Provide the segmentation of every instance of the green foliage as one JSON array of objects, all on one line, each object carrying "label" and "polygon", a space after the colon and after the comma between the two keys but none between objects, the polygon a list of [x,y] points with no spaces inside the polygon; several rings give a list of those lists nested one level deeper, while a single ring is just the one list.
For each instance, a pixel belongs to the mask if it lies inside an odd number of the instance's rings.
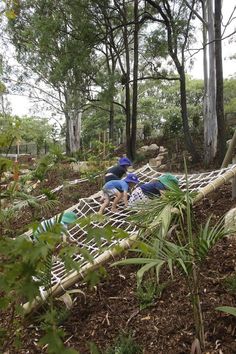
[{"label": "green foliage", "polygon": [[137,213],[132,218],[139,228],[139,237],[136,243],[136,247],[133,251],[138,252],[141,257],[128,259],[114,263],[114,265],[123,264],[140,264],[141,266],[137,273],[137,281],[138,287],[142,283],[144,276],[151,271],[155,271],[158,284],[161,269],[165,266],[168,268],[172,277],[176,266],[183,274],[189,287],[193,309],[196,333],[202,345],[204,346],[203,322],[202,318],[198,286],[198,280],[199,276],[198,267],[204,260],[210,249],[224,236],[229,233],[223,226],[223,221],[221,220],[212,227],[210,225],[210,218],[203,227],[194,229],[192,221],[193,217],[192,211],[192,207],[194,199],[194,194],[189,192],[188,188],[187,171],[186,173],[186,181],[187,191],[182,191],[177,188],[164,193],[161,198],[156,198],[145,203],[141,203],[136,207]]},{"label": "green foliage", "polygon": [[145,122],[143,127],[143,131],[144,139],[146,139],[150,137],[151,135],[152,128],[150,122]]},{"label": "green foliage", "polygon": [[228,314],[232,315],[236,317],[236,307],[224,306],[220,307],[217,307],[216,310],[221,311]]},{"label": "green foliage", "polygon": [[156,294],[156,288],[157,286],[155,282],[150,280],[145,280],[142,285],[140,284],[137,288],[136,295],[138,299],[140,305],[140,309],[142,310],[147,308],[153,305]]},{"label": "green foliage", "polygon": [[[181,112],[179,106],[179,85],[178,81],[160,82],[157,89],[156,83],[147,81],[139,87],[139,97],[138,108],[139,116],[145,128],[145,124],[151,125],[152,135],[156,135],[153,133],[163,134],[168,138],[174,135],[181,136],[182,134],[182,125]],[[203,88],[203,80],[194,80],[187,77],[186,82],[186,88],[188,103],[188,112],[190,129],[199,131],[203,125],[202,118]]]},{"label": "green foliage", "polygon": [[59,354],[57,353],[66,354],[78,354],[77,350],[67,348],[64,346],[63,339],[65,334],[63,330],[59,328],[58,317],[59,314],[57,310],[53,309],[52,311],[48,312],[43,316],[42,317],[43,324],[42,328],[46,334],[40,339],[39,344],[42,346],[47,345],[47,353],[52,354]]},{"label": "green foliage", "polygon": [[133,162],[138,163],[145,161],[146,157],[145,158],[145,153],[140,152],[136,154],[135,161]]},{"label": "green foliage", "polygon": [[17,216],[17,212],[14,208],[10,207],[12,208],[1,209],[0,212],[0,235],[6,234],[10,236],[13,236],[15,232],[16,231],[12,229],[12,226],[13,222]]},{"label": "green foliage", "polygon": [[53,128],[52,126],[46,118],[28,117],[23,117],[22,119],[21,117],[22,134],[21,136],[24,141],[29,142],[35,142],[37,146],[37,150],[40,151],[42,147],[43,147],[45,143],[50,143],[51,139]]},{"label": "green foliage", "polygon": [[134,340],[130,335],[128,336],[125,334],[121,334],[116,341],[116,342],[113,347],[110,348],[105,351],[105,354],[140,354],[142,353],[142,349],[141,348]]},{"label": "green foliage", "polygon": [[56,200],[57,198],[56,194],[51,191],[50,189],[46,188],[42,188],[41,190],[42,194],[46,196],[48,200]]},{"label": "green foliage", "polygon": [[[34,224],[34,241],[24,236],[19,237],[15,239],[10,239],[6,237],[0,240],[1,277],[0,282],[0,290],[3,295],[1,303],[2,307],[7,308],[23,301],[32,301],[36,296],[40,295],[39,290],[40,286],[47,290],[51,285],[51,272],[53,261],[53,254],[61,240],[61,234],[66,232],[65,227],[60,223],[61,215],[53,221],[48,221],[44,223],[44,227],[38,224]],[[58,329],[58,314],[54,307],[49,293],[49,309],[46,313],[43,319],[44,327],[46,331],[46,335],[41,339],[41,343],[48,344],[48,353],[77,353],[74,351],[64,348],[63,340],[63,332]],[[72,254],[79,251],[73,246],[73,250],[69,251],[70,245],[66,246],[67,251],[62,247],[60,251],[63,256],[63,260],[70,259]],[[67,268],[70,270],[75,268],[73,263]],[[18,312],[22,313],[22,309],[18,308]],[[3,338],[4,345],[8,342]]]},{"label": "green foliage", "polygon": [[13,161],[3,157],[0,157],[0,180],[1,180],[3,173],[8,171],[11,170],[12,170],[13,166]]},{"label": "green foliage", "polygon": [[34,179],[37,179],[42,182],[44,179],[46,175],[46,174],[49,170],[49,168],[53,165],[54,159],[53,161],[53,156],[49,154],[50,155],[46,155],[40,159],[35,170],[33,171],[32,175]]},{"label": "green foliage", "polygon": [[236,99],[235,95],[236,89],[236,78],[234,77],[232,77],[232,78],[224,80],[224,109],[226,114],[231,113],[235,113],[236,111]]},{"label": "green foliage", "polygon": [[168,285],[168,282],[162,283],[157,284],[154,278],[149,278],[145,280],[144,280],[142,284],[140,284],[137,288],[136,295],[138,299],[140,305],[140,309],[142,310],[147,308],[153,306],[156,298],[160,298],[161,297],[164,290]]},{"label": "green foliage", "polygon": [[63,149],[61,145],[57,144],[50,144],[49,153],[54,163],[58,163],[64,161],[66,157],[65,157]]},{"label": "green foliage", "polygon": [[232,275],[228,277],[224,280],[224,285],[227,291],[232,294],[236,294],[236,275],[234,275],[236,274]]},{"label": "green foliage", "polygon": [[93,140],[91,145],[91,149],[88,155],[87,159],[91,161],[100,161],[97,159],[101,158],[106,159],[104,158],[108,158],[113,154],[115,147],[109,142],[104,142],[106,143],[97,140]]}]

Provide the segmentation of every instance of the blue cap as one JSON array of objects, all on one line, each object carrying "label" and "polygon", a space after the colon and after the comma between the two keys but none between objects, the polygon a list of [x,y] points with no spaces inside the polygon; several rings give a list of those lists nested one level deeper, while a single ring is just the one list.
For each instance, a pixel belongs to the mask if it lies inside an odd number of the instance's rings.
[{"label": "blue cap", "polygon": [[123,157],[119,159],[119,165],[122,166],[131,166],[132,164],[132,163],[127,157]]},{"label": "blue cap", "polygon": [[135,184],[139,183],[139,181],[138,177],[134,174],[130,173],[131,174],[128,174],[126,178],[124,180],[125,182],[130,183],[135,183]]}]

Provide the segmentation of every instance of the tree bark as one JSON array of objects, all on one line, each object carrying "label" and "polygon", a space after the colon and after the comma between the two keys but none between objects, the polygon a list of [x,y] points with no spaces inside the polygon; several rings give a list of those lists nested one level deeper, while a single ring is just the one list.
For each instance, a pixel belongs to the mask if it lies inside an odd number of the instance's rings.
[{"label": "tree bark", "polygon": [[135,23],[134,28],[134,45],[133,66],[133,90],[132,103],[131,132],[131,144],[130,148],[131,152],[131,159],[134,160],[136,156],[136,146],[137,124],[137,108],[138,86],[138,69],[139,53],[138,55],[139,44],[138,31],[139,33],[138,14],[138,0],[134,0],[134,19]]},{"label": "tree bark", "polygon": [[215,45],[214,27],[213,4],[213,0],[207,0],[208,25],[208,39],[209,43],[208,47],[209,59],[209,69],[208,92],[208,104],[207,119],[204,123],[204,132],[205,154],[205,164],[207,165],[213,161],[216,155],[217,149],[217,129],[216,106],[216,96],[215,73]]},{"label": "tree bark", "polygon": [[206,4],[206,0],[202,0],[202,17],[204,21],[203,24],[202,32],[203,38],[203,68],[204,84],[203,103],[203,118],[204,126],[207,119],[207,114],[208,108],[207,110],[208,104],[208,78],[208,65],[207,46],[207,15]]},{"label": "tree bark", "polygon": [[109,137],[110,141],[114,144],[114,106],[113,102],[110,102],[109,117]]},{"label": "tree bark", "polygon": [[66,154],[69,155],[73,154],[80,149],[80,145],[81,125],[81,120],[82,114],[83,113],[79,112],[75,114],[66,112],[65,114],[66,120]]},{"label": "tree bark", "polygon": [[181,113],[183,128],[184,136],[185,140],[185,144],[192,157],[193,161],[195,161],[195,162],[199,160],[199,156],[196,150],[191,137],[189,126],[188,117],[187,107],[186,86],[186,82],[185,71],[183,66],[177,69],[180,77],[180,95],[181,109]]},{"label": "tree bark", "polygon": [[222,53],[221,30],[221,18],[222,14],[221,12],[222,4],[222,0],[215,0],[215,54],[216,76],[216,109],[218,129],[218,138],[217,155],[221,164],[225,156],[226,148],[226,131],[224,113],[224,99],[223,76]]},{"label": "tree bark", "polygon": [[[126,23],[124,23],[123,34],[124,43],[125,51],[125,59],[126,69],[125,74],[123,79],[125,83],[125,96],[126,118],[126,143],[127,155],[131,160],[132,158],[131,145],[131,105],[130,84],[130,60],[129,47],[128,32]],[[123,0],[124,22],[127,22],[127,13],[125,1]]]}]

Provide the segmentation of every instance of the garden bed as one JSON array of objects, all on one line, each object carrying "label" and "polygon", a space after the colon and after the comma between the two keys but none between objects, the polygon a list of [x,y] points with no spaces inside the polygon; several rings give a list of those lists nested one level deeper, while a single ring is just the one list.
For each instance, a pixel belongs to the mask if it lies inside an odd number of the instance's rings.
[{"label": "garden bed", "polygon": [[[133,266],[126,266],[114,268],[107,264],[107,275],[97,287],[90,289],[84,284],[78,286],[87,295],[78,294],[74,301],[74,305],[67,317],[61,324],[66,333],[65,341],[67,346],[76,349],[82,354],[90,353],[88,342],[95,342],[103,354],[105,349],[113,345],[118,335],[122,333],[129,334],[143,349],[145,354],[179,354],[189,353],[194,337],[194,326],[188,290],[182,276],[176,271],[173,282],[168,272],[162,272],[161,281],[167,284],[160,297],[157,296],[151,306],[141,310],[136,291],[136,274],[137,268]],[[236,245],[236,240],[225,238],[215,246],[208,256],[206,261],[201,267],[201,275],[200,294],[202,301],[206,338],[206,353],[214,354],[218,353],[231,354],[236,352],[235,332],[236,328],[235,318],[214,310],[218,306],[235,306],[236,294],[236,287],[231,294],[226,286],[225,280],[235,274],[236,259],[235,255]],[[194,212],[197,224],[204,223],[207,217],[213,214],[212,221],[217,220],[236,203],[231,200],[231,184],[226,184],[203,200],[194,207]],[[47,351],[38,346],[38,339],[41,335],[37,325],[27,319],[22,332],[22,347],[16,350],[9,347],[9,353],[19,354],[32,353],[43,353]],[[93,183],[88,185],[88,193],[92,192],[89,186],[97,187]],[[73,197],[70,204],[74,203]],[[73,193],[67,195],[72,197]],[[85,188],[83,184],[83,193]]]}]

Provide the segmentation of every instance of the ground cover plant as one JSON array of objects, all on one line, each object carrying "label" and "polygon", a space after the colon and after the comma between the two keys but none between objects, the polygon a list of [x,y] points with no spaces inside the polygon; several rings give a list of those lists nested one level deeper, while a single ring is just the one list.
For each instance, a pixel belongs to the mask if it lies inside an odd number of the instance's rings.
[{"label": "ground cover plant", "polygon": [[[10,346],[15,352],[21,349],[21,332],[26,309],[22,306],[26,301],[30,306],[35,302],[37,306],[44,298],[42,312],[35,317],[30,319],[41,328],[42,334],[38,341],[39,348],[46,349],[48,353],[58,353],[71,354],[78,352],[68,348],[64,345],[63,340],[65,333],[60,327],[61,322],[66,318],[69,310],[73,303],[72,298],[70,294],[83,293],[80,289],[75,289],[71,291],[67,291],[61,297],[57,297],[56,300],[63,301],[67,308],[59,306],[53,297],[52,286],[52,267],[56,257],[64,262],[67,271],[73,270],[80,271],[80,262],[73,261],[72,254],[81,254],[86,262],[93,262],[93,257],[89,252],[70,241],[66,228],[62,222],[63,218],[63,213],[53,219],[48,220],[41,224],[36,223],[33,227],[33,232],[32,236],[22,235],[14,239],[6,237],[0,239],[1,269],[1,279],[0,283],[1,299],[0,306],[2,313],[6,320],[3,322],[4,326],[0,327],[0,341],[1,347],[4,353]],[[97,271],[92,271],[86,276],[87,282],[95,285],[99,278],[99,273],[101,269]],[[91,235],[90,220],[79,220],[88,231],[88,238],[94,237]],[[108,239],[112,237],[112,229],[107,235]],[[102,246],[99,252],[103,252]],[[98,238],[97,243],[101,246]]]},{"label": "ground cover plant", "polygon": [[[33,352],[37,353],[50,352],[46,342],[43,347],[38,344],[38,338],[43,337],[46,331],[50,332],[49,326],[57,324],[64,331],[65,335],[60,337],[62,341],[60,345],[65,345],[65,349],[73,349],[81,353],[96,353],[95,348],[101,353],[105,353],[110,348],[115,350],[120,337],[131,338],[131,343],[137,344],[146,353],[156,353],[156,348],[160,348],[160,353],[172,353],[176,345],[179,349],[179,353],[188,351],[194,339],[194,329],[189,302],[190,296],[189,290],[183,282],[180,271],[174,264],[174,281],[165,270],[160,273],[160,285],[155,282],[152,273],[137,290],[135,275],[139,268],[129,266],[126,270],[108,268],[106,279],[91,289],[84,284],[73,290],[81,290],[73,295],[73,306],[68,312],[65,308],[64,302],[59,308],[59,316],[56,312],[49,315],[43,328],[35,321],[20,323],[19,338],[14,337],[17,343],[9,343],[13,353],[23,353],[29,349]],[[211,284],[204,284],[205,288],[201,287],[205,276],[199,283],[199,294],[203,297],[205,289],[211,287],[209,299],[214,298],[214,306],[211,306],[204,296],[203,307],[203,318],[207,313],[213,324],[215,315],[223,327],[216,327],[216,336],[212,336],[212,340],[208,332],[212,330],[205,327],[206,348],[214,350],[213,339],[217,340],[220,332],[219,328],[226,334],[226,329],[233,333],[234,329],[231,325],[232,321],[225,315],[217,314],[216,308],[225,305],[234,308],[234,295],[229,294],[225,297],[225,286],[223,280],[217,280],[214,269],[221,273],[215,262],[215,257],[222,261],[222,274],[231,275],[233,267],[232,253],[234,248],[227,241],[225,244],[221,242],[216,248],[223,257],[222,246],[228,263],[228,268],[217,252],[208,265],[212,266],[212,274],[205,274],[206,278],[210,278]],[[222,188],[221,194],[216,193],[215,199],[207,198],[196,207],[190,208],[196,219],[196,224],[205,217],[213,213],[212,220],[214,224],[230,205],[230,189],[228,185]],[[84,184],[80,190],[76,185],[70,194],[70,188],[61,192],[62,197],[67,199],[69,205],[73,205],[77,198],[92,194],[92,187],[95,192],[99,189],[95,181]],[[220,340],[222,349],[226,345],[233,349],[232,335],[229,333],[225,343],[221,334]],[[173,317],[180,328],[172,326],[171,339],[169,337],[170,322]],[[181,314],[187,312],[186,321],[184,319],[184,330],[180,324],[182,320]],[[55,209],[59,211],[64,209],[65,203]],[[201,273],[205,273],[204,264],[199,268]],[[177,236],[175,228],[169,237]],[[215,283],[220,294],[214,292]],[[52,346],[59,350],[56,344],[52,342]],[[148,332],[142,330],[143,323]],[[5,320],[3,327],[9,326]],[[9,319],[7,311],[4,318]],[[21,346],[15,347],[19,340]],[[171,298],[171,305],[166,299]],[[31,337],[35,339],[35,343],[30,340]],[[186,209],[186,199],[183,207]],[[89,342],[95,345],[90,347]],[[166,340],[170,342],[167,347]],[[211,311],[205,310],[210,307]],[[222,200],[228,203],[223,204]],[[195,229],[195,222],[192,228]]]},{"label": "ground cover plant", "polygon": [[189,193],[188,186],[187,170],[185,169],[187,191],[182,191],[177,187],[173,186],[172,190],[165,192],[161,198],[156,198],[145,203],[141,203],[136,206],[137,213],[132,218],[139,228],[139,235],[134,252],[140,254],[141,258],[134,257],[115,263],[115,265],[138,264],[142,265],[137,274],[137,285],[139,288],[147,272],[155,271],[153,281],[159,283],[160,273],[163,267],[167,267],[172,277],[174,277],[174,268],[178,268],[184,276],[189,289],[189,294],[191,305],[192,305],[196,339],[194,345],[199,346],[200,351],[205,349],[205,341],[204,324],[199,291],[199,283],[200,279],[199,264],[203,263],[210,249],[214,247],[217,242],[225,236],[232,234],[235,230],[225,230],[222,217],[216,224],[210,226],[210,217],[207,221],[205,225],[201,225],[200,228],[193,227],[194,220],[192,210],[195,193]]},{"label": "ground cover plant", "polygon": [[[174,280],[163,270],[160,275],[160,284],[154,284],[152,276],[143,284],[143,288],[136,288],[136,278],[137,266],[130,266],[126,269],[122,268],[111,269],[108,264],[106,277],[95,287],[89,287],[85,284],[79,284],[74,288],[79,291],[73,294],[73,305],[65,314],[63,308],[59,306],[59,315],[53,312],[46,321],[45,328],[40,327],[38,322],[30,319],[20,323],[19,336],[7,345],[13,353],[24,353],[30,348],[31,352],[39,353],[50,352],[54,346],[58,353],[61,344],[65,346],[65,350],[70,348],[82,353],[96,353],[95,349],[104,354],[106,351],[116,349],[120,338],[130,338],[134,348],[138,345],[144,353],[188,353],[194,338],[195,331],[190,302],[190,292],[183,279],[178,268],[174,267]],[[233,319],[214,309],[223,306],[234,306],[235,294],[227,292],[224,279],[234,274],[234,242],[224,238],[210,253],[206,258],[206,265],[200,265],[201,275],[199,285],[199,293],[203,299],[202,303],[203,315],[206,324],[205,331],[206,352],[218,353],[221,348],[230,352],[235,349],[233,336],[234,330]],[[226,185],[192,209],[197,223],[206,222],[205,214],[209,215],[213,213],[212,219],[215,223],[219,218],[234,203],[230,199],[230,185]],[[58,348],[53,341],[48,348],[46,341],[43,346],[39,344],[39,338],[43,337],[47,326],[53,326],[57,323],[65,335],[60,337]],[[10,318],[14,318],[15,310],[9,313],[4,311],[4,320],[3,327],[7,328]],[[67,199],[73,202],[73,195],[68,190]],[[88,188],[95,185],[90,182]],[[81,190],[81,196],[84,196],[84,190]],[[39,311],[36,316],[44,313]],[[90,343],[95,343],[91,347]]]}]

